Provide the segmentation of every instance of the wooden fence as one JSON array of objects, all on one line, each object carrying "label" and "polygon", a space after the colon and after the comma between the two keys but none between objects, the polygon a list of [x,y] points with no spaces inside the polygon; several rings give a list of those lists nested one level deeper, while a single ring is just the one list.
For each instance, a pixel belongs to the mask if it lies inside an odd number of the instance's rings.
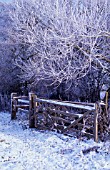
[{"label": "wooden fence", "polygon": [[[16,113],[18,110],[18,108],[29,110],[29,127],[32,128],[34,127],[42,129],[48,129],[55,130],[58,132],[69,135],[79,134],[80,135],[87,134],[85,135],[93,136],[95,141],[98,142],[99,130],[100,132],[100,129],[102,134],[105,129],[99,125],[103,126],[105,124],[98,121],[103,121],[107,121],[107,116],[106,103],[97,102],[95,103],[73,102],[65,101],[59,101],[42,99],[38,98],[34,93],[29,93],[29,96],[17,96],[17,94],[12,92],[11,97],[11,119],[16,119]],[[102,111],[103,109],[103,113],[102,115]],[[105,119],[106,116],[106,120]]]}]

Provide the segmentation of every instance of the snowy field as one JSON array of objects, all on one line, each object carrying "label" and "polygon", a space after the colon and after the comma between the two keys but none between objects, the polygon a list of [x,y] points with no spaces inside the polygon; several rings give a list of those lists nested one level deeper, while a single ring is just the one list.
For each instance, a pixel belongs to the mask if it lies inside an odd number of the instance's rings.
[{"label": "snowy field", "polygon": [[[12,121],[10,119],[10,114],[8,113],[0,113],[0,170],[110,170],[110,141],[105,142],[107,143],[99,142],[97,145],[91,138],[91,140],[71,138],[63,135],[52,132],[46,131],[39,131],[36,129],[29,129],[27,123],[27,121],[21,121],[21,119],[19,119]],[[95,146],[95,149],[87,150],[85,149],[92,148]],[[86,150],[86,152],[83,151]]]}]

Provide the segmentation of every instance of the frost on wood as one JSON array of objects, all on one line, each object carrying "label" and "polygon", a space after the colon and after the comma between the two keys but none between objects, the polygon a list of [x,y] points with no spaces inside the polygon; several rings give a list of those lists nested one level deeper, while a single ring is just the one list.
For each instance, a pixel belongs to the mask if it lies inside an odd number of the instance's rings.
[{"label": "frost on wood", "polygon": [[28,48],[28,60],[25,61],[25,59],[19,56],[16,61],[17,66],[19,66],[22,70],[22,79],[34,81],[35,85],[39,80],[45,80],[55,84],[55,83],[59,84],[64,81],[68,82],[77,78],[80,78],[84,76],[93,68],[98,69],[102,69],[103,72],[109,72],[110,67],[109,48],[110,37],[109,22],[108,23],[109,17],[110,5],[108,0],[102,0],[90,1],[86,0],[82,2],[79,0],[75,1],[69,0],[54,1],[48,0],[49,1],[41,0],[36,1],[16,0],[14,6],[14,10],[10,11],[12,22],[13,20],[13,38],[15,42],[23,44],[27,44]]}]

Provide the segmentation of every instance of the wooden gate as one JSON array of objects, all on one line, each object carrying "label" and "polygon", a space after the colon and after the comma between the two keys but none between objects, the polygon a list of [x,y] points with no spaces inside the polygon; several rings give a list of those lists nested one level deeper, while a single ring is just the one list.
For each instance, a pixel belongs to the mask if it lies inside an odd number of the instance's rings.
[{"label": "wooden gate", "polygon": [[37,98],[37,96],[33,96],[34,103],[34,109],[33,116],[35,120],[33,126],[35,126],[37,128],[41,128],[54,130],[61,133],[69,135],[73,135],[77,134],[81,135],[84,134],[92,136],[94,136],[95,141],[98,141],[98,104],[86,103],[79,103],[75,102],[71,103],[69,102],[65,102],[49,100],[41,99]]},{"label": "wooden gate", "polygon": [[[95,141],[97,142],[98,140],[98,134],[99,132],[98,128],[100,128],[100,124],[98,124],[99,118],[108,113],[101,114],[102,107],[104,107],[106,113],[106,105],[107,104],[98,102],[94,103],[74,102],[49,100],[37,98],[36,94],[31,93],[30,92],[28,97],[24,96],[21,96],[17,97],[17,94],[13,93],[11,96],[11,119],[15,119],[18,108],[21,108],[29,110],[29,127],[35,127],[39,129],[47,129],[57,131],[57,132],[65,134],[74,136],[75,135],[85,135],[93,136]],[[103,119],[101,119],[102,121],[103,123]],[[102,131],[103,134],[103,130]]]}]

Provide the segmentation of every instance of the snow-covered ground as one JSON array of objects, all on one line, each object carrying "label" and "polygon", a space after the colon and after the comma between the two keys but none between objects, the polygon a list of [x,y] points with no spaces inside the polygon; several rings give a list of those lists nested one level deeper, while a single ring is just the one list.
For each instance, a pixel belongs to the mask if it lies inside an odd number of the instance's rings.
[{"label": "snow-covered ground", "polygon": [[[98,144],[93,141],[92,139],[88,140],[84,139],[84,140],[66,136],[52,132],[46,131],[39,131],[36,129],[29,129],[27,125],[27,121],[21,121],[21,119],[19,119],[12,121],[10,119],[10,114],[1,112],[0,115],[0,170],[110,170],[110,141],[105,142],[107,143],[99,142]],[[82,152],[86,149],[91,148],[96,145],[96,149],[92,149],[87,152]]]}]

